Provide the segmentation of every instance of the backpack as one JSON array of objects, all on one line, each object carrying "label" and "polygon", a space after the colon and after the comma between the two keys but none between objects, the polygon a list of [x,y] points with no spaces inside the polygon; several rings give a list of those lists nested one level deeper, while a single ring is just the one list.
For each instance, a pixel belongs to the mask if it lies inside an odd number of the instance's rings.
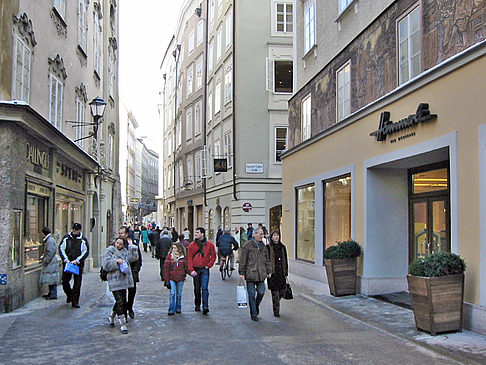
[{"label": "backpack", "polygon": [[103,269],[103,267],[101,267],[100,270],[100,277],[101,281],[107,281],[107,276],[108,272]]}]

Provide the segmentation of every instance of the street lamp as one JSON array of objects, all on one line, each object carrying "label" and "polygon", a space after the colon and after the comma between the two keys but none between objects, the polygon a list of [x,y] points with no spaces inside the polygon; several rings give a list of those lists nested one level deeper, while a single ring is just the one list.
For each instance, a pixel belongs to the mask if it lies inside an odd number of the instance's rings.
[{"label": "street lamp", "polygon": [[104,111],[107,103],[101,98],[98,96],[92,100],[89,104],[90,105],[91,113],[94,119],[93,129],[94,127],[93,135],[96,140],[97,138],[97,133],[99,125],[99,119],[103,117]]}]

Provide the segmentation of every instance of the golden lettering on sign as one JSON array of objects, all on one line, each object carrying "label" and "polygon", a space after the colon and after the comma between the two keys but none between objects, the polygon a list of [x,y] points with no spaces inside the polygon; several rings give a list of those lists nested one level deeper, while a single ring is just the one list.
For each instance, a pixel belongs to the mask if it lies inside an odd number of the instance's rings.
[{"label": "golden lettering on sign", "polygon": [[33,164],[42,166],[43,168],[48,169],[49,167],[49,154],[46,152],[42,151],[38,148],[35,146],[31,145],[27,142],[27,160]]}]

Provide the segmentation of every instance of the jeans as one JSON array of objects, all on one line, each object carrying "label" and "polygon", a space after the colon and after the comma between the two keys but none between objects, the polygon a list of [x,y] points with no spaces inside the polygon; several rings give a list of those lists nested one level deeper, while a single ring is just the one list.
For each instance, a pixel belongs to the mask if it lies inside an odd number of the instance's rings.
[{"label": "jeans", "polygon": [[183,286],[184,285],[184,281],[176,281],[170,280],[170,286],[171,284],[170,293],[170,303],[168,312],[170,313],[174,313],[176,311],[181,311],[181,302]]},{"label": "jeans", "polygon": [[209,279],[210,274],[208,268],[194,268],[197,274],[193,279],[194,284],[195,306],[198,309],[201,305],[201,297],[202,301],[203,309],[209,309],[208,299],[209,297],[209,293],[208,289]]},{"label": "jeans", "polygon": [[252,318],[256,318],[259,313],[259,306],[263,298],[265,291],[265,286],[264,281],[247,281],[247,288],[248,298],[250,310],[250,314]]},{"label": "jeans", "polygon": [[228,258],[229,256],[230,262],[230,268],[233,269],[234,269],[234,266],[235,256],[233,252],[232,252],[228,255],[221,255],[221,257]]}]

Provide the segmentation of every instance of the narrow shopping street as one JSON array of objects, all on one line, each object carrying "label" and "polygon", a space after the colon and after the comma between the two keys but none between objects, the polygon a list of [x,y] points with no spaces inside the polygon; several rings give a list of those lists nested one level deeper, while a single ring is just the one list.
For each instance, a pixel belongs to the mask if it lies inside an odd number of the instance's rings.
[{"label": "narrow shopping street", "polygon": [[59,300],[47,301],[41,298],[36,299],[17,311],[0,315],[0,364],[93,364],[97,363],[142,364],[386,364],[457,364],[458,362],[384,332],[306,299],[301,286],[294,284],[295,300],[282,302],[281,318],[275,318],[272,312],[270,292],[266,292],[262,305],[259,323],[250,320],[248,309],[239,309],[236,304],[236,287],[238,280],[236,273],[228,280],[222,281],[216,265],[211,271],[210,288],[210,312],[207,317],[193,309],[192,281],[189,277],[184,286],[182,314],[171,317],[167,316],[169,293],[160,280],[157,261],[144,252],[144,261],[135,306],[136,318],[128,323],[129,335],[120,334],[119,327],[111,328],[108,324],[107,317],[111,309],[110,297],[105,296],[105,284],[100,282],[96,271],[84,275],[80,309],[75,309],[65,303],[65,297],[60,287]]}]

